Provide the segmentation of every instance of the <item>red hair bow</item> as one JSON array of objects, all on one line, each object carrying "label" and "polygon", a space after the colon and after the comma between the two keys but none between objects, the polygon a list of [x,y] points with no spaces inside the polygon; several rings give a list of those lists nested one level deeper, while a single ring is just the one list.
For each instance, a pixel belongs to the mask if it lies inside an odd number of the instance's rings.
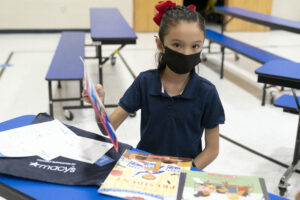
[{"label": "red hair bow", "polygon": [[[175,5],[177,4],[173,2],[168,0],[169,1],[160,1],[155,7],[158,12],[153,19],[155,23],[156,23],[159,27],[163,16],[163,15],[169,8],[177,6]],[[194,5],[190,5],[186,7],[188,8],[195,11],[196,10],[196,6]]]},{"label": "red hair bow", "polygon": [[196,6],[192,4],[186,7],[194,11],[196,10]]}]

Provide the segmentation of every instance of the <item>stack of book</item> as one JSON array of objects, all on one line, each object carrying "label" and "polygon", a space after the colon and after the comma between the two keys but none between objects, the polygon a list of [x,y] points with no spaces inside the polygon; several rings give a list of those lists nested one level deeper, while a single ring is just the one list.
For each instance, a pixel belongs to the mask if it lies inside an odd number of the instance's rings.
[{"label": "stack of book", "polygon": [[129,150],[126,150],[106,179],[99,189],[99,193],[128,199],[149,200],[188,200],[193,199],[220,200],[224,199],[233,200],[268,200],[268,194],[263,179],[255,176],[240,176],[216,174],[190,170],[192,162],[190,158],[184,158],[152,155]]}]

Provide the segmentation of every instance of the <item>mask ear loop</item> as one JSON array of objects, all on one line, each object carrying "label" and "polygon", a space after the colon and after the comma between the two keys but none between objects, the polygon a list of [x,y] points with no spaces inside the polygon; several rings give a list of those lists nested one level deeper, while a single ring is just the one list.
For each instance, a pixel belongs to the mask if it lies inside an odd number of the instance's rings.
[{"label": "mask ear loop", "polygon": [[200,74],[200,63],[202,63],[201,55],[202,51],[201,49],[200,54],[200,61],[196,66],[197,71],[196,69],[197,74]]},{"label": "mask ear loop", "polygon": [[[165,47],[163,43],[161,41],[159,37],[160,36],[154,35],[154,38],[159,39],[161,43],[162,47],[162,51],[161,51],[158,53],[162,55],[160,56],[163,56],[165,53]],[[159,62],[159,66],[158,69],[162,69],[163,68],[164,69],[166,65],[167,64],[163,62],[161,57]]]}]

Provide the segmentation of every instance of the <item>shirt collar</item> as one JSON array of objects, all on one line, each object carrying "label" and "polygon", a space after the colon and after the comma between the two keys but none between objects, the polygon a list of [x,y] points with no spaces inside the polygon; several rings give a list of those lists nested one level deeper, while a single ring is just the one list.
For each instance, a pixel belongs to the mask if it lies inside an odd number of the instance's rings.
[{"label": "shirt collar", "polygon": [[161,83],[159,70],[155,70],[155,74],[153,83],[150,86],[149,93],[152,95],[162,95],[161,89],[162,85]]},{"label": "shirt collar", "polygon": [[[194,93],[193,91],[195,83],[195,78],[196,80],[197,75],[195,71],[195,69],[193,69],[191,73],[191,76],[189,81],[183,91],[181,95],[176,96],[176,98],[182,98],[191,99],[194,97]],[[154,81],[150,88],[149,93],[152,95],[158,95],[165,96],[165,93],[162,93],[162,85],[160,77],[159,70],[156,70],[155,73]]]},{"label": "shirt collar", "polygon": [[[163,85],[161,81],[161,92],[164,93],[165,93],[165,90]],[[185,89],[183,89],[180,94],[181,96],[184,90]]]},{"label": "shirt collar", "polygon": [[197,73],[196,73],[195,69],[193,69],[190,76],[191,76],[189,81],[184,89],[183,93],[180,96],[183,98],[189,99],[193,99],[195,94],[195,86],[197,77]]}]

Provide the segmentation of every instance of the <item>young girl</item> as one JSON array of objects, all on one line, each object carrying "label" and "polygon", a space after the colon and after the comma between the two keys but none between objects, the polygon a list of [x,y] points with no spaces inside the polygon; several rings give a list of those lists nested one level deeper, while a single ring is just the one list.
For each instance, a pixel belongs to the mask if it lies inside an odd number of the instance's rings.
[{"label": "young girl", "polygon": [[[182,6],[176,6],[172,1],[167,1],[156,4],[156,9],[160,12],[154,17],[154,21],[159,25],[159,38],[156,38],[157,47],[160,52],[158,62],[158,69],[150,70],[140,73],[133,83],[127,90],[124,95],[120,100],[119,105],[116,109],[109,117],[111,123],[116,130],[129,114],[141,109],[141,138],[136,148],[155,154],[193,158],[193,165],[199,169],[203,169],[217,157],[219,150],[219,124],[223,124],[225,119],[224,111],[215,86],[207,80],[197,75],[194,69],[196,65],[200,63],[200,55],[203,43],[205,30],[204,20],[199,13],[195,12],[193,6],[186,7]],[[103,102],[104,98],[104,91],[101,85],[97,85],[96,89]],[[205,131],[205,147],[203,150],[201,141],[204,129]],[[84,99],[87,100],[85,90],[83,94]]]}]

